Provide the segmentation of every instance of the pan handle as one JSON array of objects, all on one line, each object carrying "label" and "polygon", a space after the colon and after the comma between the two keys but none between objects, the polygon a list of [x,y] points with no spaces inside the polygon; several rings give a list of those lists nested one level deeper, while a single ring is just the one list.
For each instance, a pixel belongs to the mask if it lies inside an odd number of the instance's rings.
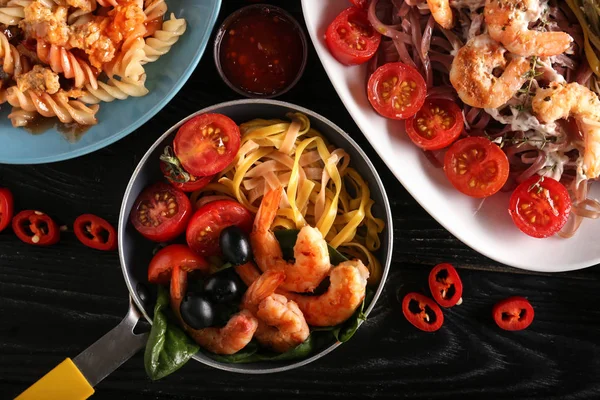
[{"label": "pan handle", "polygon": [[115,370],[143,347],[147,341],[148,333],[135,334],[133,330],[141,316],[130,297],[129,311],[123,320],[114,328],[72,360],[68,358],[19,395],[15,400],[85,400],[94,393],[93,387]]}]

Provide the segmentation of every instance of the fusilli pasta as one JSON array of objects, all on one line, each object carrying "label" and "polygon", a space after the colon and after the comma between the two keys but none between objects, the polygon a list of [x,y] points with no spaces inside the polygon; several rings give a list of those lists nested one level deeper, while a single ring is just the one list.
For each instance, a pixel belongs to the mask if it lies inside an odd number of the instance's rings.
[{"label": "fusilli pasta", "polygon": [[8,87],[7,94],[8,103],[15,107],[31,112],[37,111],[41,115],[45,117],[57,117],[62,123],[70,123],[74,121],[82,125],[95,125],[97,122],[95,115],[98,110],[98,105],[87,106],[81,101],[70,99],[68,93],[62,89],[53,95],[45,92],[37,93],[33,90],[29,90],[25,92],[21,92],[16,86]]},{"label": "fusilli pasta", "polygon": [[81,88],[88,82],[94,89],[98,89],[98,83],[94,72],[88,63],[75,57],[68,49],[54,45],[49,45],[41,41],[37,41],[37,54],[40,60],[51,67],[52,70],[57,73],[63,73],[64,77],[70,79],[74,79],[75,87]]},{"label": "fusilli pasta", "polygon": [[144,50],[145,54],[145,62],[154,62],[161,56],[167,53],[185,32],[187,27],[185,19],[179,19],[175,18],[174,14],[171,14],[170,19],[164,22],[162,29],[156,31],[153,36],[146,38]]},{"label": "fusilli pasta", "polygon": [[119,80],[113,78],[109,79],[107,83],[103,82],[98,82],[98,88],[94,88],[89,85],[86,86],[86,90],[80,99],[84,102],[90,104],[96,104],[102,101],[105,102],[111,102],[116,99],[123,100],[129,97],[140,97],[144,96],[148,93],[148,89],[145,86],[145,75],[138,81],[125,79]]},{"label": "fusilli pasta", "polygon": [[186,29],[185,19],[177,19],[172,13],[169,20],[162,21],[169,8],[164,0],[0,0],[0,28],[12,30],[9,37],[0,29],[0,104],[7,103],[13,107],[9,119],[15,127],[25,126],[38,116],[58,118],[60,122],[94,126],[100,102],[108,102],[147,95],[145,64],[154,61],[169,51]]}]

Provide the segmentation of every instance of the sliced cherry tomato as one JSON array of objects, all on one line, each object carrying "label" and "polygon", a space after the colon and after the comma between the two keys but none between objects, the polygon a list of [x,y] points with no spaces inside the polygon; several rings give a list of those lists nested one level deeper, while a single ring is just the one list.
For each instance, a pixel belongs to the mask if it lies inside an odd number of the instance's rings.
[{"label": "sliced cherry tomato", "polygon": [[534,318],[534,309],[528,300],[522,297],[514,296],[515,297],[510,297],[499,302],[493,307],[493,317],[497,325],[502,329],[510,331],[516,331],[526,329],[532,322]]},{"label": "sliced cherry tomato", "polygon": [[201,189],[208,185],[215,175],[199,177],[189,174],[186,182],[186,177],[179,171],[162,160],[159,165],[164,176],[172,186],[185,192],[193,192]]},{"label": "sliced cherry tomato", "polygon": [[195,270],[208,271],[210,264],[202,257],[193,252],[188,246],[180,244],[172,244],[158,251],[150,262],[148,270],[148,282],[156,284],[168,284],[171,278],[172,270],[175,266],[180,267],[183,271],[188,272]]},{"label": "sliced cherry tomato", "polygon": [[483,137],[467,137],[456,142],[450,147],[445,156],[444,167],[445,174],[456,189],[469,196],[477,198],[487,197],[499,191],[508,179],[509,165],[507,157],[500,147]]},{"label": "sliced cherry tomato", "polygon": [[138,197],[131,211],[130,218],[133,225],[143,236],[153,241],[159,242],[172,240],[184,232],[192,212],[192,206],[188,198],[185,193],[163,182],[159,182],[145,189]]},{"label": "sliced cherry tomato", "polygon": [[414,68],[400,62],[383,64],[373,73],[369,79],[367,88],[369,101],[375,110],[381,115],[387,118],[400,120],[408,118],[416,114],[419,109],[423,106],[425,99],[427,90],[425,81],[418,71]]},{"label": "sliced cherry tomato", "polygon": [[509,203],[509,212],[516,226],[523,232],[533,237],[544,238],[555,234],[564,226],[568,219],[571,209],[571,201],[567,189],[559,182],[551,178],[535,175],[519,185],[512,194]]},{"label": "sliced cherry tomato", "polygon": [[191,219],[187,228],[186,237],[189,247],[197,253],[204,256],[210,256],[220,254],[219,240],[221,231],[225,228],[233,225],[237,226],[247,233],[252,230],[253,216],[249,211],[236,201],[228,200],[218,200],[206,204],[198,209]]},{"label": "sliced cherry tomato", "polygon": [[419,293],[413,292],[405,296],[402,302],[402,306],[403,314],[410,323],[419,329],[428,332],[436,331],[442,326],[444,319],[443,313],[438,305],[430,298]]},{"label": "sliced cherry tomato", "polygon": [[173,146],[175,154],[186,171],[195,176],[208,176],[216,174],[226,168],[233,160],[239,149],[241,138],[239,129],[236,123],[225,115],[217,114],[202,114],[191,119],[181,126],[175,137]]},{"label": "sliced cherry tomato", "polygon": [[446,308],[451,307],[459,303],[462,298],[463,287],[462,282],[455,268],[450,264],[446,263],[442,263],[433,268],[429,275],[429,287],[433,297],[438,304]]},{"label": "sliced cherry tomato", "polygon": [[10,225],[13,215],[14,209],[13,196],[9,189],[4,188],[0,188],[0,233]]},{"label": "sliced cherry tomato", "polygon": [[325,41],[328,48],[332,55],[341,63],[345,65],[354,65],[361,64],[369,60],[376,52],[381,41],[381,34],[373,29],[369,21],[366,10],[356,7],[350,7],[339,14],[328,27],[325,34]]},{"label": "sliced cherry tomato", "polygon": [[453,143],[459,136],[463,129],[464,121],[461,110],[456,103],[445,99],[428,99],[424,104],[422,108],[413,116],[405,121],[406,131],[410,139],[418,146],[426,150],[438,150],[446,147]]},{"label": "sliced cherry tomato", "polygon": [[74,233],[80,242],[87,246],[98,250],[107,251],[111,251],[117,249],[117,235],[115,230],[111,224],[105,220],[92,214],[84,214],[76,218],[74,225]]},{"label": "sliced cherry tomato", "polygon": [[26,243],[39,246],[49,246],[57,243],[60,238],[60,231],[58,225],[47,215],[39,211],[31,210],[25,210],[16,214],[12,221],[12,226],[13,230],[19,239]]}]

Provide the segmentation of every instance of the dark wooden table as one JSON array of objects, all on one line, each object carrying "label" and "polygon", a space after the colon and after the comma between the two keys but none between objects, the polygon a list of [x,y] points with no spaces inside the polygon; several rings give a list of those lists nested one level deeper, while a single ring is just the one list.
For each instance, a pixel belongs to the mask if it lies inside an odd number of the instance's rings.
[{"label": "dark wooden table", "polygon": [[[296,88],[280,98],[312,109],[336,122],[360,143],[380,172],[392,203],[395,242],[393,262],[385,291],[371,317],[351,341],[328,356],[298,370],[267,376],[248,376],[225,373],[191,361],[178,372],[158,382],[150,382],[144,371],[141,352],[98,385],[94,399],[254,399],[380,398],[395,397],[418,398],[526,398],[565,399],[600,398],[600,276],[598,267],[570,273],[534,274],[498,265],[462,244],[438,224],[402,188],[369,145],[339,100],[311,46],[306,73]],[[65,234],[59,244],[50,248],[29,247],[9,232],[0,234],[0,399],[12,398],[68,356],[74,357],[120,321],[128,307],[128,295],[116,253],[100,253],[81,246],[72,234]],[[199,108],[238,97],[218,77],[209,48],[189,82],[167,107],[142,128],[117,143],[91,155],[64,162],[32,166],[0,166],[0,185],[12,189],[18,209],[42,209],[64,224],[71,224],[77,215],[90,211],[116,223],[122,195],[134,167],[153,141],[170,126]],[[403,317],[397,296],[413,290],[426,290],[426,277],[432,265],[448,260],[458,267],[464,283],[464,305],[445,311],[445,324],[439,332],[430,334],[417,331]],[[527,296],[535,307],[536,319],[528,330],[510,333],[497,329],[490,316],[494,302],[511,295]],[[224,0],[220,20],[247,2]],[[299,1],[273,1],[286,8],[302,21]]]}]

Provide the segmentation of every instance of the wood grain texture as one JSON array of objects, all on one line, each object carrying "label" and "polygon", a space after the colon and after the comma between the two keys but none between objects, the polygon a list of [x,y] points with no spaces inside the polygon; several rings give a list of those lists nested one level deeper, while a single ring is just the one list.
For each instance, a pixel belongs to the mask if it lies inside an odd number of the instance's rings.
[{"label": "wood grain texture", "polygon": [[[290,399],[404,398],[419,399],[456,398],[516,398],[571,399],[600,398],[600,311],[598,307],[600,275],[597,267],[575,272],[555,274],[533,274],[498,265],[459,242],[428,215],[397,182],[366,141],[342,105],[327,78],[316,55],[311,48],[306,72],[299,85],[280,99],[302,105],[330,118],[353,136],[375,163],[390,196],[394,217],[394,261],[384,294],[370,318],[352,340],[326,357],[304,368],[270,376],[249,376],[225,373],[191,362],[174,375],[153,383],[145,375],[141,352],[99,385],[93,399],[229,399],[233,398]],[[8,232],[0,235],[0,399],[10,399],[68,356],[73,357],[118,323],[127,310],[127,293],[116,253],[101,253],[85,248],[68,232],[57,246],[45,249],[25,245]],[[131,173],[150,144],[170,126],[196,110],[218,102],[238,98],[219,78],[209,50],[186,86],[162,112],[132,135],[105,149],[79,159],[41,166],[0,166],[0,184],[13,190],[18,209],[40,208],[69,227],[77,215],[89,211],[116,223],[122,195]],[[430,334],[417,331],[403,318],[398,299],[411,290],[427,292],[427,275],[433,264],[448,260],[458,266],[465,286],[463,305],[445,311],[445,325],[439,332]],[[494,302],[511,295],[526,295],[535,307],[536,317],[528,331],[508,333],[497,329],[490,316]],[[220,21],[247,1],[228,0],[223,3]],[[302,21],[299,1],[272,1],[286,8]]]}]

